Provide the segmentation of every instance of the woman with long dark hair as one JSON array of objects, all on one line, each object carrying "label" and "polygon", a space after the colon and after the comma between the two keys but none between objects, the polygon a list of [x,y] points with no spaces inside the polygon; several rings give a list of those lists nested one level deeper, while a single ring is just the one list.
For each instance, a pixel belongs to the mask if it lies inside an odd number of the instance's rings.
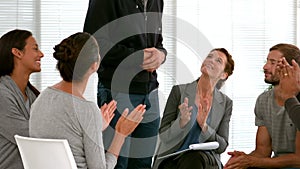
[{"label": "woman with long dark hair", "polygon": [[30,84],[29,80],[32,73],[41,71],[41,58],[44,56],[31,32],[26,30],[20,30],[16,29],[8,32],[1,37],[0,42],[0,155],[0,168],[11,169],[19,169],[23,168],[21,159],[14,136],[16,134],[24,136],[29,136],[29,126],[30,108],[39,93],[37,89]]}]

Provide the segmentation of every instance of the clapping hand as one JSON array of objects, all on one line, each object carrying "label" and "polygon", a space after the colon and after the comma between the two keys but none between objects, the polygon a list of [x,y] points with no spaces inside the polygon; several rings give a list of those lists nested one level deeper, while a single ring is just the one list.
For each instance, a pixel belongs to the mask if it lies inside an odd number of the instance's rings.
[{"label": "clapping hand", "polygon": [[146,106],[141,104],[140,104],[129,114],[128,115],[129,111],[128,108],[125,109],[118,121],[115,128],[117,133],[118,133],[126,137],[127,136],[133,132],[134,130],[142,120],[143,118],[143,116],[146,110],[145,111]]},{"label": "clapping hand", "polygon": [[284,101],[287,99],[292,97],[296,95],[300,92],[300,70],[299,65],[294,61],[296,60],[292,60],[292,65],[289,65],[289,64],[284,57],[281,62],[277,65],[276,72],[279,77],[280,81],[279,86],[276,91],[277,96]]},{"label": "clapping hand", "polygon": [[207,123],[206,123],[209,113],[211,107],[210,103],[208,99],[204,98],[203,101],[202,100],[200,101],[201,103],[198,104],[198,113],[196,118],[199,125],[202,129],[204,131],[206,131],[207,127]]},{"label": "clapping hand", "polygon": [[192,106],[188,107],[188,99],[186,96],[184,99],[184,103],[183,103],[178,107],[180,111],[180,122],[179,120],[180,126],[181,128],[185,127],[185,126],[191,119],[191,114]]},{"label": "clapping hand", "polygon": [[102,131],[104,131],[108,126],[110,122],[114,116],[115,115],[114,112],[116,109],[117,102],[113,100],[107,105],[106,103],[102,106],[101,106],[100,110],[101,108],[102,120],[103,120]]}]

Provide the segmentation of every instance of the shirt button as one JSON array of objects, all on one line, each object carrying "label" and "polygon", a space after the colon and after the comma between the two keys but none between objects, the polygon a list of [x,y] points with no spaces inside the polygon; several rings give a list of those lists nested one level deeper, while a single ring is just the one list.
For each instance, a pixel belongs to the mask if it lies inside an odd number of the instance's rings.
[{"label": "shirt button", "polygon": [[138,5],[136,5],[136,8],[138,8]]}]

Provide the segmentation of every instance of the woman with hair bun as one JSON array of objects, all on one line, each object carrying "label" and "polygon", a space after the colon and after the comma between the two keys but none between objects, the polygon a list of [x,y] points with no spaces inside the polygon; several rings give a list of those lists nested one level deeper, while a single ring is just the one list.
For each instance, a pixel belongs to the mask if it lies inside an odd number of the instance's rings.
[{"label": "woman with hair bun", "polygon": [[78,32],[65,39],[59,44],[55,46],[53,55],[57,62],[57,68],[62,78],[62,81],[44,90],[37,99],[31,110],[30,126],[29,128],[31,137],[48,138],[67,139],[69,143],[78,168],[99,169],[114,168],[117,162],[117,158],[125,139],[136,127],[142,121],[145,110],[145,105],[138,105],[130,114],[126,108],[116,125],[114,137],[109,148],[105,151],[102,138],[102,132],[108,125],[114,115],[113,113],[116,108],[116,102],[113,101],[101,108],[101,113],[96,103],[86,100],[83,95],[89,78],[98,69],[100,62],[99,47],[94,37],[87,33]]},{"label": "woman with hair bun", "polygon": [[23,169],[23,165],[21,159],[16,142],[14,138],[16,134],[24,136],[29,136],[29,125],[30,107],[35,100],[39,92],[37,89],[30,84],[29,80],[32,73],[41,71],[41,59],[44,55],[39,49],[37,42],[30,31],[15,29],[4,34],[0,39],[0,169]]}]

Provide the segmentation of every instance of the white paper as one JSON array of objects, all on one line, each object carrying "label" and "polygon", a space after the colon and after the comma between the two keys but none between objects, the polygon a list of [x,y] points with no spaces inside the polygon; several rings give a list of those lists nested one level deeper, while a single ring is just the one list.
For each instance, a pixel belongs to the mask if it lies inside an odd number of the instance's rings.
[{"label": "white paper", "polygon": [[195,144],[191,144],[189,147],[189,149],[194,150],[210,150],[217,149],[219,147],[219,143],[215,141],[213,142],[199,143]]},{"label": "white paper", "polygon": [[187,151],[194,150],[213,150],[218,148],[219,147],[219,143],[215,141],[211,142],[207,142],[203,143],[191,144],[188,149],[186,149],[179,151],[159,157],[156,159],[162,159],[173,156],[179,154],[180,154]]}]

